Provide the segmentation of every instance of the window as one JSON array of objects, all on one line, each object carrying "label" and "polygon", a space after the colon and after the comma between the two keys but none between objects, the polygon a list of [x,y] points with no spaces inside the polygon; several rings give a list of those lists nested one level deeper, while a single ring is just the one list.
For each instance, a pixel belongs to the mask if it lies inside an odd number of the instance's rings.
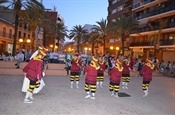
[{"label": "window", "polygon": [[9,29],[9,38],[12,38],[12,29]]},{"label": "window", "polygon": [[173,40],[174,39],[175,41],[175,34],[170,34],[169,36],[169,40]]},{"label": "window", "polygon": [[3,37],[6,37],[6,27],[3,27]]},{"label": "window", "polygon": [[123,9],[123,5],[122,5],[118,7],[117,10],[118,11],[124,10]]},{"label": "window", "polygon": [[116,2],[119,0],[116,0],[112,1],[112,4],[118,3]]},{"label": "window", "polygon": [[115,8],[113,11],[112,9],[112,14],[116,13],[117,10]]},{"label": "window", "polygon": [[18,38],[21,38],[21,31],[19,31],[18,36]]}]

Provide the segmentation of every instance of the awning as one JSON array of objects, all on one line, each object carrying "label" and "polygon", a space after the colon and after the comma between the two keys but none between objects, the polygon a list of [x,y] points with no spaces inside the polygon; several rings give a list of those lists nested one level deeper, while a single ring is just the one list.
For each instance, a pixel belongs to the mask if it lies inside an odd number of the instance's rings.
[{"label": "awning", "polygon": [[147,23],[149,19],[150,18],[145,18],[147,19],[143,19],[139,21],[139,26],[143,26],[147,25]]},{"label": "awning", "polygon": [[3,44],[2,40],[1,42],[0,40],[0,44]]}]

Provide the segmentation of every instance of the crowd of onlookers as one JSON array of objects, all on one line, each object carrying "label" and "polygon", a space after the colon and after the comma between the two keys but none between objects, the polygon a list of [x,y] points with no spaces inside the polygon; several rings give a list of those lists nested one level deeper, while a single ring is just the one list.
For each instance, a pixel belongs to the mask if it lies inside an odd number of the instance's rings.
[{"label": "crowd of onlookers", "polygon": [[[71,66],[71,62],[73,55],[73,53],[68,53],[53,51],[48,51],[46,56],[44,59],[44,63],[56,63],[65,64],[65,68],[70,68]],[[26,61],[27,62],[29,61],[33,53],[31,50],[18,50],[17,48],[16,54],[17,55],[13,56],[11,54],[6,52],[1,54],[0,56],[0,60],[7,61],[16,61],[16,68],[20,68],[19,67],[20,62]],[[152,60],[152,62],[154,65],[154,69],[155,71],[159,71],[164,75],[166,75],[168,73],[175,74],[175,61],[171,62],[169,61],[165,62],[163,59],[160,63],[159,61],[155,56]],[[116,57],[108,54],[105,55],[103,55],[103,59],[107,64],[105,65],[109,67],[107,68],[113,67],[115,63],[115,59],[118,58],[125,58],[119,55],[120,56]],[[133,66],[135,66],[136,67],[138,72],[141,71],[142,67],[143,67],[145,62],[144,61],[142,56],[137,57],[139,58],[132,58]],[[79,56],[79,60],[80,58],[82,62],[85,67],[89,62],[90,62],[93,55],[94,54],[88,54],[80,53]],[[129,56],[126,58],[131,59]]]},{"label": "crowd of onlookers", "polygon": [[[151,60],[152,62],[152,63],[154,66],[154,70],[157,71],[161,72],[163,76],[164,75],[169,75],[172,76],[170,75],[174,76],[175,74],[175,61],[171,62],[169,61],[165,62],[163,59],[161,62],[155,57]],[[143,58],[141,57],[137,59],[136,60],[134,66],[136,66],[138,71],[141,71],[142,67],[143,67],[145,62],[141,59]]]}]

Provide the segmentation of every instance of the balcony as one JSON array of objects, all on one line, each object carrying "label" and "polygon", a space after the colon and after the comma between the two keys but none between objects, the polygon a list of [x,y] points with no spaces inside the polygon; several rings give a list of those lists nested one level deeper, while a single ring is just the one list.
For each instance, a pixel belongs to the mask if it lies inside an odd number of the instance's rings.
[{"label": "balcony", "polygon": [[[148,26],[137,29],[133,30],[132,33],[132,34],[136,33],[140,33],[145,32],[159,30],[160,29],[160,25],[154,25],[153,28],[148,27]],[[165,29],[175,27],[175,22],[171,22],[167,23],[167,25],[163,28]]]},{"label": "balcony", "polygon": [[134,9],[146,4],[152,2],[156,0],[145,0],[145,1],[138,3],[134,4],[132,7],[132,9]]},{"label": "balcony", "polygon": [[12,34],[7,33],[0,31],[0,37],[8,38],[12,39],[13,38]]},{"label": "balcony", "polygon": [[[152,41],[148,42],[131,42],[130,45],[131,47],[138,46],[152,46],[154,45],[150,42]],[[160,40],[160,46],[171,45],[175,45],[175,39],[171,39],[173,40]]]},{"label": "balcony", "polygon": [[139,20],[145,18],[156,15],[166,12],[170,11],[175,10],[175,3],[171,3],[173,4],[168,4],[167,6],[157,9],[156,9],[152,11],[150,11],[139,16],[136,16],[132,19],[136,20]]}]

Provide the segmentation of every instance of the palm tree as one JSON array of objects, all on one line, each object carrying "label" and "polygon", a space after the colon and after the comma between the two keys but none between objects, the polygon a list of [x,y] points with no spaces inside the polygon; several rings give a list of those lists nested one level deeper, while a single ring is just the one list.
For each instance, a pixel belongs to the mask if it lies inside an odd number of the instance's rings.
[{"label": "palm tree", "polygon": [[148,37],[150,39],[151,43],[154,43],[149,45],[153,45],[154,47],[154,57],[156,57],[157,53],[158,48],[159,50],[160,43],[160,39],[162,36],[162,31],[167,24],[169,19],[170,18],[165,18],[167,19],[164,19],[159,22],[160,24],[158,28],[158,32],[155,32],[154,30],[154,26],[151,25],[151,23],[148,23],[148,26],[152,29],[150,30],[154,31],[154,35],[153,33],[152,35]]},{"label": "palm tree", "polygon": [[83,43],[80,45],[85,46],[86,46],[90,47],[91,45],[91,50],[92,48],[91,53],[94,54],[94,46],[96,42],[98,37],[99,37],[99,34],[97,32],[93,31],[89,33],[84,36]]},{"label": "palm tree", "polygon": [[110,28],[107,23],[107,20],[101,19],[101,21],[97,21],[97,23],[96,21],[97,25],[93,25],[95,26],[91,29],[94,30],[97,32],[98,32],[99,36],[98,35],[98,39],[101,39],[103,42],[103,54],[107,53],[105,51],[106,47],[106,43],[107,35],[110,29]]},{"label": "palm tree", "polygon": [[[56,29],[55,32],[56,32],[56,39],[57,39],[58,46],[60,41],[64,42],[65,39],[63,38],[68,37],[68,34],[67,34],[68,30],[66,26],[64,26],[64,24],[61,23],[56,24]],[[59,47],[59,46],[58,47]]]},{"label": "palm tree", "polygon": [[[1,4],[8,4],[7,8],[12,7],[13,10],[15,15],[15,29],[14,36],[13,49],[12,54],[15,55],[16,51],[17,36],[18,32],[19,21],[20,17],[20,13],[22,10],[22,9],[24,10],[33,8],[34,9],[40,7],[38,8],[42,8],[44,7],[41,3],[36,0],[1,0],[0,3]],[[33,13],[35,13],[34,11]]]},{"label": "palm tree", "polygon": [[138,22],[133,20],[131,16],[127,16],[123,15],[119,17],[118,17],[115,22],[112,22],[112,25],[115,29],[121,38],[122,44],[122,55],[124,55],[124,46],[125,36],[130,35],[130,34],[132,30],[133,29],[137,27],[138,23]]},{"label": "palm tree", "polygon": [[77,51],[79,54],[79,49],[80,51],[79,46],[80,48],[80,43],[86,34],[88,33],[86,29],[83,29],[85,28],[80,25],[76,25],[75,27],[74,25],[72,30],[70,30],[69,38],[72,39],[73,37],[73,41],[74,39],[77,43]]}]

